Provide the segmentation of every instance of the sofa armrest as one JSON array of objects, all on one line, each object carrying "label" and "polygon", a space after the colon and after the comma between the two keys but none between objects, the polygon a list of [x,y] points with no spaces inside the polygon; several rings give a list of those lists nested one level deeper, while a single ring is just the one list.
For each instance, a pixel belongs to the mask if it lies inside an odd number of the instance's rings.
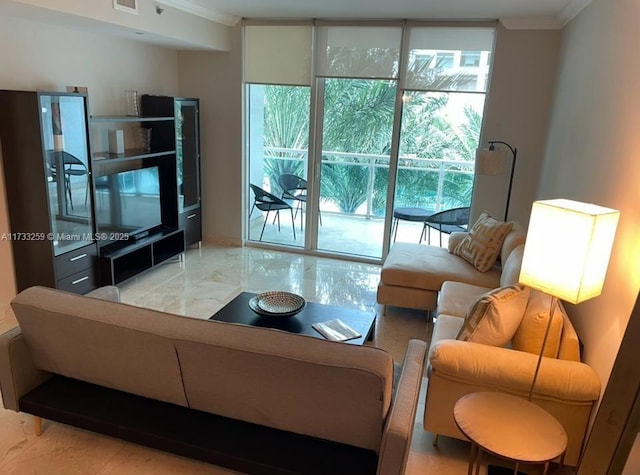
[{"label": "sofa armrest", "polygon": [[[469,384],[478,385],[524,395],[528,394],[535,370],[538,355],[506,348],[496,347],[470,342],[444,339],[434,344],[429,355],[430,370],[436,372],[441,377]],[[539,398],[549,398],[566,401],[584,402],[597,400],[600,395],[600,379],[592,368],[583,363],[544,357],[541,365],[534,393]]]},{"label": "sofa armrest", "polygon": [[0,335],[0,388],[4,407],[19,412],[19,399],[24,395],[50,378],[53,374],[36,368],[34,364],[20,328],[17,326]]},{"label": "sofa armrest", "polygon": [[117,302],[120,302],[120,292],[118,287],[108,285],[110,286],[103,286],[93,290],[83,296],[95,298]]},{"label": "sofa armrest", "polygon": [[402,368],[402,372],[395,393],[392,405],[388,414],[381,442],[377,475],[399,475],[404,473],[408,457],[415,420],[419,394],[423,379],[425,359],[427,348],[426,342],[414,339],[409,341]]}]

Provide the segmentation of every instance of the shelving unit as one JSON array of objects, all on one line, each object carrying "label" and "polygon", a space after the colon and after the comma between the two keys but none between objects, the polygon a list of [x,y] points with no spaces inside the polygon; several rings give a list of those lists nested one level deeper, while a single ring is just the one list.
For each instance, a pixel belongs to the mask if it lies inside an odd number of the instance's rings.
[{"label": "shelving unit", "polygon": [[[175,130],[175,120],[173,116],[90,116],[93,150],[93,159],[98,160],[106,158],[112,159],[114,156],[119,159],[123,155],[128,158],[138,158],[146,156],[155,156],[162,154],[176,153]],[[113,154],[109,149],[108,134],[109,130],[123,130],[125,154]],[[151,130],[149,149],[144,149],[140,129],[147,129]]]},{"label": "shelving unit", "polygon": [[[202,240],[201,199],[200,170],[199,113],[199,99],[192,98],[144,95],[141,98],[141,111],[146,117],[155,116],[159,119],[172,114],[175,118],[174,141],[176,152],[178,186],[177,191],[179,199],[178,207],[180,228],[185,230],[185,246],[199,244]],[[166,122],[150,124],[152,131],[152,138],[162,136],[169,132],[165,127]]]},{"label": "shelving unit", "polygon": [[[8,200],[8,210],[17,286],[19,291],[34,285],[54,287],[83,294],[100,285],[119,283],[184,252],[185,244],[201,240],[198,123],[198,99],[162,98],[164,111],[144,116],[89,116],[87,95],[75,93],[56,93],[0,90],[0,143]],[[110,228],[115,237],[96,238]],[[115,147],[110,147],[109,130],[123,131],[111,134]]]},{"label": "shelving unit", "polygon": [[89,143],[87,96],[78,93],[40,92],[1,90],[0,95],[0,153],[5,179],[9,223],[17,290],[21,291],[35,285],[51,287],[82,294],[100,285],[98,273],[98,251],[94,236],[93,190],[90,178],[93,172]]},{"label": "shelving unit", "polygon": [[[144,237],[105,243],[99,248],[100,262],[100,271],[103,284],[116,285],[128,279],[184,252],[184,231],[179,229],[176,167],[175,120],[173,116],[148,117],[128,116],[92,116],[90,122],[92,129],[93,149],[92,160],[94,171],[94,180],[117,172],[158,167],[162,225],[154,227],[143,234]],[[108,145],[108,132],[114,128],[123,130],[124,142],[124,153],[110,153]],[[142,148],[142,136],[139,130],[144,127],[152,130],[148,148]]]}]

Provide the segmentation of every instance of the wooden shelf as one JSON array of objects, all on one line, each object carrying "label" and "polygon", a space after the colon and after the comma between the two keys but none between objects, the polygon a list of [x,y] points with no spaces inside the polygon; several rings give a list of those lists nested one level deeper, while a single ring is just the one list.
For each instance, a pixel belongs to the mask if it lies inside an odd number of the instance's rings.
[{"label": "wooden shelf", "polygon": [[175,154],[175,150],[162,151],[158,152],[149,152],[142,149],[128,149],[122,154],[115,154],[107,152],[101,152],[93,154],[93,161],[109,160],[110,162],[114,162],[145,158],[157,157]]},{"label": "wooden shelf", "polygon": [[95,123],[100,122],[147,122],[170,121],[175,121],[173,116],[160,117],[142,116],[91,116],[90,121]]}]

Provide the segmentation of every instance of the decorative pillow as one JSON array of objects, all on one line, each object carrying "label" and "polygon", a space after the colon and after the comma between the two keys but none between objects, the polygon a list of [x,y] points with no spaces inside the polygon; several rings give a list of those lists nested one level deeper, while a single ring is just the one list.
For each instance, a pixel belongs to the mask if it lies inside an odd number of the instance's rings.
[{"label": "decorative pillow", "polygon": [[468,311],[463,325],[457,336],[457,340],[468,341],[502,347],[510,342],[519,326],[526,307],[529,295],[529,288],[521,285],[514,285],[495,289],[483,295]]},{"label": "decorative pillow", "polygon": [[563,315],[564,311],[556,299],[545,293],[535,290],[531,290],[529,299],[521,322],[512,340],[512,348],[516,350],[529,352],[538,355],[540,351],[550,316],[550,307],[551,299],[554,298],[554,316],[545,347],[544,356],[553,358],[557,357],[559,350],[564,321]]},{"label": "decorative pillow", "polygon": [[469,262],[477,269],[482,272],[485,272],[493,266],[500,252],[503,241],[512,228],[514,223],[507,223],[499,221],[492,217],[488,213],[483,212],[474,224],[466,237],[453,249],[453,253]]}]

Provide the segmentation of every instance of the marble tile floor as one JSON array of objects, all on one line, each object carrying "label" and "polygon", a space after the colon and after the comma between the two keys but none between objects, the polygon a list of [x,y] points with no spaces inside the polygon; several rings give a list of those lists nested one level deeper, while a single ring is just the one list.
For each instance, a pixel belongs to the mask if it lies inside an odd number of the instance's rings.
[{"label": "marble tile floor", "polygon": [[[205,245],[200,249],[188,249],[183,261],[166,263],[121,285],[122,300],[127,303],[206,319],[241,291],[261,292],[271,290],[284,290],[298,293],[310,301],[378,312],[374,344],[390,352],[395,360],[401,361],[409,338],[430,339],[430,328],[423,312],[390,307],[385,316],[375,299],[380,266],[253,248],[236,248]],[[120,474],[228,474],[234,472],[203,463],[45,420],[43,436],[35,437],[31,415],[0,409],[0,474],[93,474],[97,475]],[[425,388],[423,384],[406,474],[410,475],[427,474],[454,475],[467,473],[469,443],[444,437],[440,438],[438,447],[432,446],[432,435],[423,430],[422,421]],[[15,318],[7,307],[0,317],[0,333],[15,325]],[[525,471],[533,475],[543,472],[536,467]],[[555,473],[573,473],[566,469]]]}]

